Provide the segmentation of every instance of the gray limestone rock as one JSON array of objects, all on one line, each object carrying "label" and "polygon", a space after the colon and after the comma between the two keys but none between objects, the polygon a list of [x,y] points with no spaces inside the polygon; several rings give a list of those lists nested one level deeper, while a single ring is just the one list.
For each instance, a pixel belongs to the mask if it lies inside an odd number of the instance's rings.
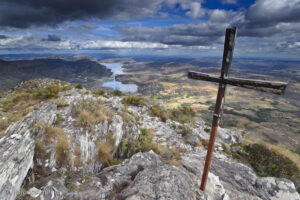
[{"label": "gray limestone rock", "polygon": [[34,147],[35,147],[32,126],[36,123],[43,121],[51,123],[55,122],[55,117],[54,113],[56,109],[56,105],[50,104],[45,104],[40,111],[34,111],[26,115],[24,118],[17,122],[12,124],[7,128],[5,136],[0,139],[0,150],[1,154],[0,161],[0,194],[1,198],[9,200],[10,199],[14,199],[17,195],[23,181],[26,176],[28,171],[33,165]]},{"label": "gray limestone rock", "polygon": [[34,187],[30,189],[25,193],[31,196],[33,198],[37,198],[39,196],[41,196],[39,195],[43,192],[42,191]]},{"label": "gray limestone rock", "polygon": [[[258,177],[252,168],[235,160],[221,150],[224,144],[228,147],[232,144],[241,142],[242,137],[241,132],[220,128],[217,135],[215,149],[205,193],[199,189],[206,153],[206,149],[198,142],[209,138],[209,133],[205,132],[205,123],[199,117],[194,124],[181,124],[169,119],[163,123],[159,118],[150,116],[148,107],[144,106],[140,107],[129,106],[126,114],[127,118],[122,114],[124,106],[120,97],[94,97],[90,92],[82,93],[75,89],[60,93],[57,101],[66,103],[71,105],[58,109],[55,103],[45,103],[39,111],[33,111],[19,121],[9,126],[4,137],[0,138],[0,193],[1,199],[15,199],[28,171],[33,165],[33,159],[35,143],[34,137],[43,138],[44,126],[38,130],[34,128],[35,123],[44,122],[46,126],[52,126],[56,121],[59,113],[61,120],[61,127],[64,131],[68,140],[68,151],[71,165],[61,168],[56,165],[56,142],[45,145],[47,156],[35,161],[34,165],[47,169],[49,173],[60,173],[65,175],[67,171],[74,176],[71,183],[76,187],[71,192],[66,185],[65,176],[52,176],[39,188],[32,187],[26,193],[33,198],[38,197],[43,200],[66,199],[118,199],[137,200],[166,199],[179,200],[183,199],[200,200],[236,200],[240,199],[259,200],[263,199],[272,200],[288,199],[293,200],[300,200],[300,196],[296,191],[294,184],[290,180],[271,177]],[[153,141],[178,152],[178,163],[175,167],[169,161],[175,158],[170,150],[160,156],[151,151],[135,153],[132,157],[125,160],[120,164],[104,168],[98,157],[98,149],[97,142],[105,139],[109,132],[115,140],[115,149],[122,140],[130,136],[134,139],[138,138],[142,128],[152,129]],[[114,114],[111,120],[107,119],[91,128],[79,127],[71,114],[72,105],[83,99],[101,100],[106,108],[111,110]],[[188,133],[182,135],[178,129],[179,125],[188,127]]]}]

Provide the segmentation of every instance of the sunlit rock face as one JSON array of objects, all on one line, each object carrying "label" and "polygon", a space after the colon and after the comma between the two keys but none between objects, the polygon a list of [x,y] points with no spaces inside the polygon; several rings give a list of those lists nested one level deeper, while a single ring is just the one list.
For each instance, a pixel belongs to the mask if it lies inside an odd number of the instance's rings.
[{"label": "sunlit rock face", "polygon": [[[0,193],[1,199],[29,198],[46,199],[126,199],[130,200],[179,199],[202,199],[207,200],[248,199],[261,200],[268,199],[273,200],[287,199],[296,200],[300,198],[293,183],[289,180],[271,177],[258,177],[252,168],[239,162],[224,152],[224,148],[242,141],[241,132],[220,128],[216,139],[215,150],[205,192],[199,189],[207,149],[201,143],[209,138],[204,121],[198,118],[191,124],[184,124],[168,119],[164,122],[150,114],[150,105],[124,105],[124,97],[93,95],[90,91],[73,88],[59,93],[59,97],[51,101],[44,102],[40,108],[29,113],[20,120],[12,124],[7,128],[5,136],[0,138]],[[136,151],[131,154],[124,152],[138,147],[141,138],[145,133],[145,129],[150,131],[153,144],[158,145],[143,152]],[[123,158],[117,157],[126,153],[130,156]],[[147,144],[152,142],[144,138]],[[113,156],[112,161],[108,155]]]}]

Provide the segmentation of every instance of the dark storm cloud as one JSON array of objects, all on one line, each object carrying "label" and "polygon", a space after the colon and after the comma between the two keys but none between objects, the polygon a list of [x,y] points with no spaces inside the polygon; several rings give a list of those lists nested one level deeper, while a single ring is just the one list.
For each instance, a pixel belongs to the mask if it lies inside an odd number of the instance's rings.
[{"label": "dark storm cloud", "polygon": [[201,45],[207,46],[216,42],[220,37],[224,35],[224,26],[215,26],[205,23],[197,23],[193,24],[180,24],[167,27],[158,27],[154,28],[144,27],[116,27],[116,30],[120,32],[123,36],[122,41],[138,41],[157,42],[170,45],[194,46]]},{"label": "dark storm cloud", "polygon": [[107,1],[103,0],[40,0],[3,0],[0,4],[0,26],[5,26],[23,28],[29,27],[31,25],[54,25],[68,20],[85,19],[95,18],[104,19],[127,20],[127,19],[143,17],[155,14],[158,10],[161,2],[161,0],[142,1],[140,0],[111,0]]},{"label": "dark storm cloud", "polygon": [[247,20],[253,23],[260,24],[268,25],[269,24],[275,24],[281,22],[295,22],[300,21],[300,1],[298,0],[257,0],[247,11],[245,16],[246,20]]},{"label": "dark storm cloud", "polygon": [[300,0],[257,0],[247,11],[243,10],[239,11],[224,10],[216,9],[206,11],[208,15],[208,21],[190,24],[179,24],[167,27],[150,28],[148,27],[117,27],[117,29],[123,36],[122,41],[142,41],[159,42],[165,44],[176,44],[184,46],[195,46],[199,45],[203,46],[207,46],[224,42],[223,41],[225,27],[238,26],[238,36],[241,37],[263,38],[282,37],[292,37],[300,39],[300,23],[296,23],[300,20]]},{"label": "dark storm cloud", "polygon": [[0,39],[6,39],[9,38],[5,35],[0,35]]},{"label": "dark storm cloud", "polygon": [[46,41],[55,42],[61,41],[61,38],[59,36],[55,35],[48,35],[47,38],[43,38],[42,41]]}]

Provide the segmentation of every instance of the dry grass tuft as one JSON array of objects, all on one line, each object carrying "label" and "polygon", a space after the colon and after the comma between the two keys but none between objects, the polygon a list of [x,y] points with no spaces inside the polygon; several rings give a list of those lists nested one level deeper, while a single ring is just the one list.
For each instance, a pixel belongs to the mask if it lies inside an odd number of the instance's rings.
[{"label": "dry grass tuft", "polygon": [[39,159],[44,157],[46,153],[46,149],[45,147],[39,139],[35,138],[35,144],[34,155],[34,159]]},{"label": "dry grass tuft", "polygon": [[78,145],[75,149],[74,154],[75,158],[74,159],[74,166],[78,167],[79,166],[81,165],[81,158],[80,160],[81,153],[80,148]]},{"label": "dry grass tuft", "polygon": [[166,122],[169,117],[168,115],[168,111],[159,106],[155,105],[151,107],[150,110],[150,115],[153,116],[159,117],[163,122]]},{"label": "dry grass tuft", "polygon": [[104,107],[102,101],[82,100],[75,105],[74,103],[72,106],[72,116],[76,118],[76,121],[79,126],[83,126],[86,127],[91,128],[95,125],[106,120],[108,120],[112,118],[112,112]]},{"label": "dry grass tuft", "polygon": [[86,110],[81,110],[79,115],[78,116],[76,121],[78,125],[83,126],[88,126],[94,124],[95,124],[96,120],[94,116],[93,117],[92,113]]},{"label": "dry grass tuft", "polygon": [[63,135],[65,135],[65,134],[62,128],[58,127],[46,127],[44,132],[45,138],[45,143],[48,144],[52,143],[53,142],[59,137]]},{"label": "dry grass tuft", "polygon": [[0,132],[0,137],[1,137],[5,135],[5,131],[3,130],[1,131]]},{"label": "dry grass tuft", "polygon": [[114,160],[112,154],[114,150],[114,145],[109,143],[105,141],[103,142],[101,142],[97,143],[98,148],[98,152],[97,157],[101,162],[103,164],[106,166],[110,166],[114,164]]},{"label": "dry grass tuft", "polygon": [[65,133],[63,131],[63,134],[58,135],[57,139],[56,152],[56,161],[59,166],[68,166],[69,164],[69,140]]}]

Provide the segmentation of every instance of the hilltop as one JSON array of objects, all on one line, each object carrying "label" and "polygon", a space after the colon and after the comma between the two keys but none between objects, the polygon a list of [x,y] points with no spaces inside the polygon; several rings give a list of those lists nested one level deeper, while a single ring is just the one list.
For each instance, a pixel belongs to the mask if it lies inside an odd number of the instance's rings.
[{"label": "hilltop", "polygon": [[[5,199],[129,199],[204,199],[208,200],[229,199],[300,199],[295,186],[299,187],[300,174],[298,167],[288,159],[260,145],[248,145],[242,143],[242,134],[237,130],[219,128],[207,189],[204,193],[199,189],[205,157],[210,125],[194,115],[193,111],[188,107],[180,107],[168,110],[164,105],[146,101],[140,97],[125,95],[118,91],[106,92],[102,90],[92,91],[83,88],[81,84],[73,84],[52,79],[38,79],[21,83],[13,90],[2,93],[0,101],[0,152],[2,156],[0,160],[0,196]],[[284,178],[269,177],[270,175],[279,176]],[[295,183],[285,178],[291,178]]]}]

